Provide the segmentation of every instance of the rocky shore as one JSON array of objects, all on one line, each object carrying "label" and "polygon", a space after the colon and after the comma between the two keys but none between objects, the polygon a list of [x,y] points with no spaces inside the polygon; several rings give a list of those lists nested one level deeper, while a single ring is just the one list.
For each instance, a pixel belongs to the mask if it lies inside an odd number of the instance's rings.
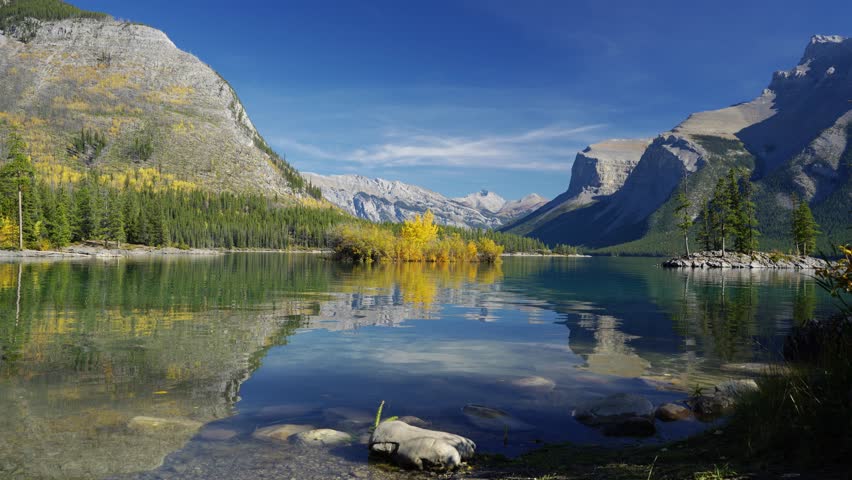
[{"label": "rocky shore", "polygon": [[132,245],[120,248],[109,248],[96,244],[87,243],[67,247],[60,250],[37,251],[39,250],[7,251],[0,250],[0,259],[10,260],[25,259],[34,259],[57,260],[82,258],[117,258],[151,256],[200,255],[222,255],[221,251],[209,249],[182,249],[171,247],[153,247]]},{"label": "rocky shore", "polygon": [[725,268],[754,269],[780,269],[811,270],[828,265],[825,260],[808,256],[799,256],[776,253],[755,252],[750,254],[727,252],[723,255],[721,251],[706,251],[693,253],[688,256],[683,256],[670,259],[662,263],[663,268],[700,268],[704,269]]}]

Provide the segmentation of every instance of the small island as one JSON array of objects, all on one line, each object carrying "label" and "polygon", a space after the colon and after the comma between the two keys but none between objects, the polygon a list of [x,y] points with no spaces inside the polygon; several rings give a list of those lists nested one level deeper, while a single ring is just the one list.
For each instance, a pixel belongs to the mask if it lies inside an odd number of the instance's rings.
[{"label": "small island", "polygon": [[[690,213],[692,203],[684,190],[679,191],[676,197],[677,226],[683,237],[685,254],[668,260],[662,263],[663,268],[700,268],[777,269],[812,270],[829,267],[829,261],[808,255],[815,251],[819,229],[807,202],[793,199],[794,205],[790,230],[792,241],[791,253],[758,251],[759,226],[752,197],[754,190],[748,170],[730,169],[726,175],[719,177],[711,197],[703,205],[697,218]],[[703,248],[700,252],[690,253],[689,236],[696,222],[698,227],[698,239]]]}]

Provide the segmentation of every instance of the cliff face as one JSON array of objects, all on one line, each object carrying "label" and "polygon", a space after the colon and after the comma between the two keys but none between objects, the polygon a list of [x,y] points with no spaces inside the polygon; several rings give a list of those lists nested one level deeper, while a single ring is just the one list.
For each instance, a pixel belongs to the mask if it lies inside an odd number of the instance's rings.
[{"label": "cliff face", "polygon": [[337,175],[325,176],[312,173],[305,173],[305,178],[321,189],[324,198],[348,212],[361,218],[377,222],[401,222],[430,210],[435,216],[438,223],[445,225],[476,228],[500,228],[507,219],[528,213],[547,201],[537,195],[533,194],[520,200],[507,202],[500,196],[490,192],[472,194],[460,199],[450,199],[436,192],[414,185],[377,178],[370,178],[358,175]]},{"label": "cliff face", "polygon": [[[299,174],[270,150],[251,122],[236,94],[227,81],[196,57],[177,48],[163,32],[147,26],[105,19],[79,18],[35,23],[27,37],[20,29],[0,37],[0,134],[3,138],[10,126],[16,126],[30,146],[34,160],[41,173],[70,177],[94,166],[104,173],[120,173],[147,167],[166,180],[186,181],[189,186],[216,190],[247,191],[288,196],[298,194]],[[68,147],[83,130],[96,133],[104,139],[103,146],[73,153]]]},{"label": "cliff face", "polygon": [[[852,206],[852,189],[850,182],[852,102],[852,40],[834,36],[815,36],[811,40],[799,65],[790,70],[775,73],[769,87],[752,101],[713,111],[695,113],[670,131],[660,135],[649,144],[622,183],[604,192],[599,189],[595,166],[601,163],[597,157],[590,162],[585,151],[578,154],[568,191],[538,211],[510,227],[511,231],[530,234],[550,243],[568,243],[599,247],[613,246],[630,242],[627,248],[638,253],[677,251],[676,243],[667,244],[669,238],[677,238],[671,197],[678,188],[685,188],[693,203],[692,213],[697,218],[701,203],[706,201],[717,178],[733,166],[751,169],[757,192],[755,198],[765,246],[783,248],[794,194],[809,201],[819,221],[830,238],[842,234],[843,216]],[[595,152],[594,144],[587,151]]]},{"label": "cliff face", "polygon": [[551,201],[532,211],[526,217],[518,216],[519,220],[509,227],[516,233],[527,234],[565,212],[586,206],[596,202],[598,198],[609,195],[619,190],[638,163],[650,143],[649,139],[629,140],[614,139],[591,145],[577,153],[572,168],[571,178],[568,190]]}]

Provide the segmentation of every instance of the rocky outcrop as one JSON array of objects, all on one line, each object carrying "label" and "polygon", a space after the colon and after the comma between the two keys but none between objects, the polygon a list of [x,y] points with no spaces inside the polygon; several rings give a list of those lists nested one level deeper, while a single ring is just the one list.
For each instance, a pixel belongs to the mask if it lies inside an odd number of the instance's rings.
[{"label": "rocky outcrop", "polygon": [[435,216],[437,222],[444,225],[475,228],[498,228],[504,224],[506,220],[528,213],[542,204],[545,200],[534,194],[517,201],[506,202],[502,197],[491,192],[485,191],[457,199],[450,199],[438,193],[419,186],[376,178],[370,178],[358,175],[334,175],[328,176],[305,172],[305,177],[314,185],[321,189],[325,198],[351,214],[376,222],[401,222],[430,210]]},{"label": "rocky outcrop", "polygon": [[506,203],[506,200],[502,197],[495,193],[487,190],[480,190],[482,191],[469,194],[463,197],[455,198],[453,200],[470,208],[481,211],[484,210],[495,214],[501,210]]},{"label": "rocky outcrop", "polygon": [[609,195],[619,190],[637,164],[650,143],[648,139],[640,140],[609,140],[591,145],[577,154],[573,164],[570,183],[567,191],[551,201],[546,203],[532,213],[510,226],[511,231],[522,234],[528,233],[556,218],[563,213],[594,203],[598,197]]},{"label": "rocky outcrop", "polygon": [[472,458],[475,452],[476,446],[472,440],[458,435],[415,427],[400,421],[385,421],[378,425],[369,440],[369,447],[372,452],[389,458],[399,465],[408,468],[435,470],[439,471],[456,469],[461,466],[463,461]]},{"label": "rocky outcrop", "polygon": [[497,215],[506,222],[522,217],[534,211],[548,203],[548,199],[534,193],[523,197],[521,199],[508,201],[497,211]]},{"label": "rocky outcrop", "polygon": [[[0,118],[12,125],[26,125],[20,131],[38,159],[79,172],[95,166],[103,173],[122,173],[140,168],[150,168],[165,182],[180,181],[190,183],[187,187],[291,196],[298,193],[286,175],[298,178],[298,173],[269,149],[249,118],[235,91],[219,74],[193,55],[178,49],[164,32],[144,25],[109,19],[77,18],[50,22],[37,22],[26,43],[15,38],[3,37],[0,48]],[[103,148],[85,154],[70,154],[65,148],[83,127],[101,133],[107,142]],[[0,125],[0,140],[7,132]],[[133,148],[145,144],[147,149]]]},{"label": "rocky outcrop", "polygon": [[757,252],[750,254],[745,254],[733,252],[727,252],[723,255],[721,251],[695,252],[688,256],[673,258],[662,263],[664,268],[700,268],[704,269],[723,268],[764,269],[782,269],[811,270],[827,266],[827,261],[807,256],[797,256],[773,253]]}]

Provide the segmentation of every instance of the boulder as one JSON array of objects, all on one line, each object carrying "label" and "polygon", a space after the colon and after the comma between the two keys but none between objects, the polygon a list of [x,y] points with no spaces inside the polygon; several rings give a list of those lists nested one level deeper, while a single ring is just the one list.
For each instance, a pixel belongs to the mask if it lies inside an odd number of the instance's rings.
[{"label": "boulder", "polygon": [[715,387],[715,395],[722,395],[730,397],[740,397],[746,394],[753,393],[759,391],[759,385],[752,379],[742,379],[738,380],[729,380],[720,384]]},{"label": "boulder", "polygon": [[280,424],[282,425],[273,425],[255,430],[251,435],[255,438],[265,440],[287,441],[292,436],[298,433],[314,430],[315,426],[309,425]]},{"label": "boulder", "polygon": [[474,455],[476,446],[474,442],[467,438],[450,433],[425,429],[412,426],[400,421],[384,421],[377,427],[371,436],[369,446],[371,452],[385,456],[398,465],[407,468],[424,469],[441,471],[455,469],[462,465],[463,461],[469,459]]},{"label": "boulder", "polygon": [[511,431],[518,431],[533,430],[533,426],[514,417],[502,410],[496,408],[475,404],[469,404],[464,407],[462,411],[466,418],[477,427],[482,429],[502,432],[507,429]]},{"label": "boulder", "polygon": [[600,427],[604,434],[614,436],[643,436],[652,435],[655,430],[653,419],[655,410],[652,403],[640,395],[622,393],[609,396],[591,401],[577,409],[574,414],[575,418],[582,423],[589,426]]},{"label": "boulder", "polygon": [[349,434],[331,429],[316,429],[299,432],[294,434],[289,437],[290,443],[302,446],[309,446],[328,447],[344,445],[352,443],[353,439]]},{"label": "boulder", "polygon": [[693,413],[689,408],[673,403],[667,403],[662,405],[661,405],[656,409],[655,414],[656,418],[666,422],[685,420],[693,417]]},{"label": "boulder", "polygon": [[729,412],[735,403],[735,398],[723,395],[699,395],[688,399],[687,403],[697,416],[702,419],[711,419],[722,415]]}]

